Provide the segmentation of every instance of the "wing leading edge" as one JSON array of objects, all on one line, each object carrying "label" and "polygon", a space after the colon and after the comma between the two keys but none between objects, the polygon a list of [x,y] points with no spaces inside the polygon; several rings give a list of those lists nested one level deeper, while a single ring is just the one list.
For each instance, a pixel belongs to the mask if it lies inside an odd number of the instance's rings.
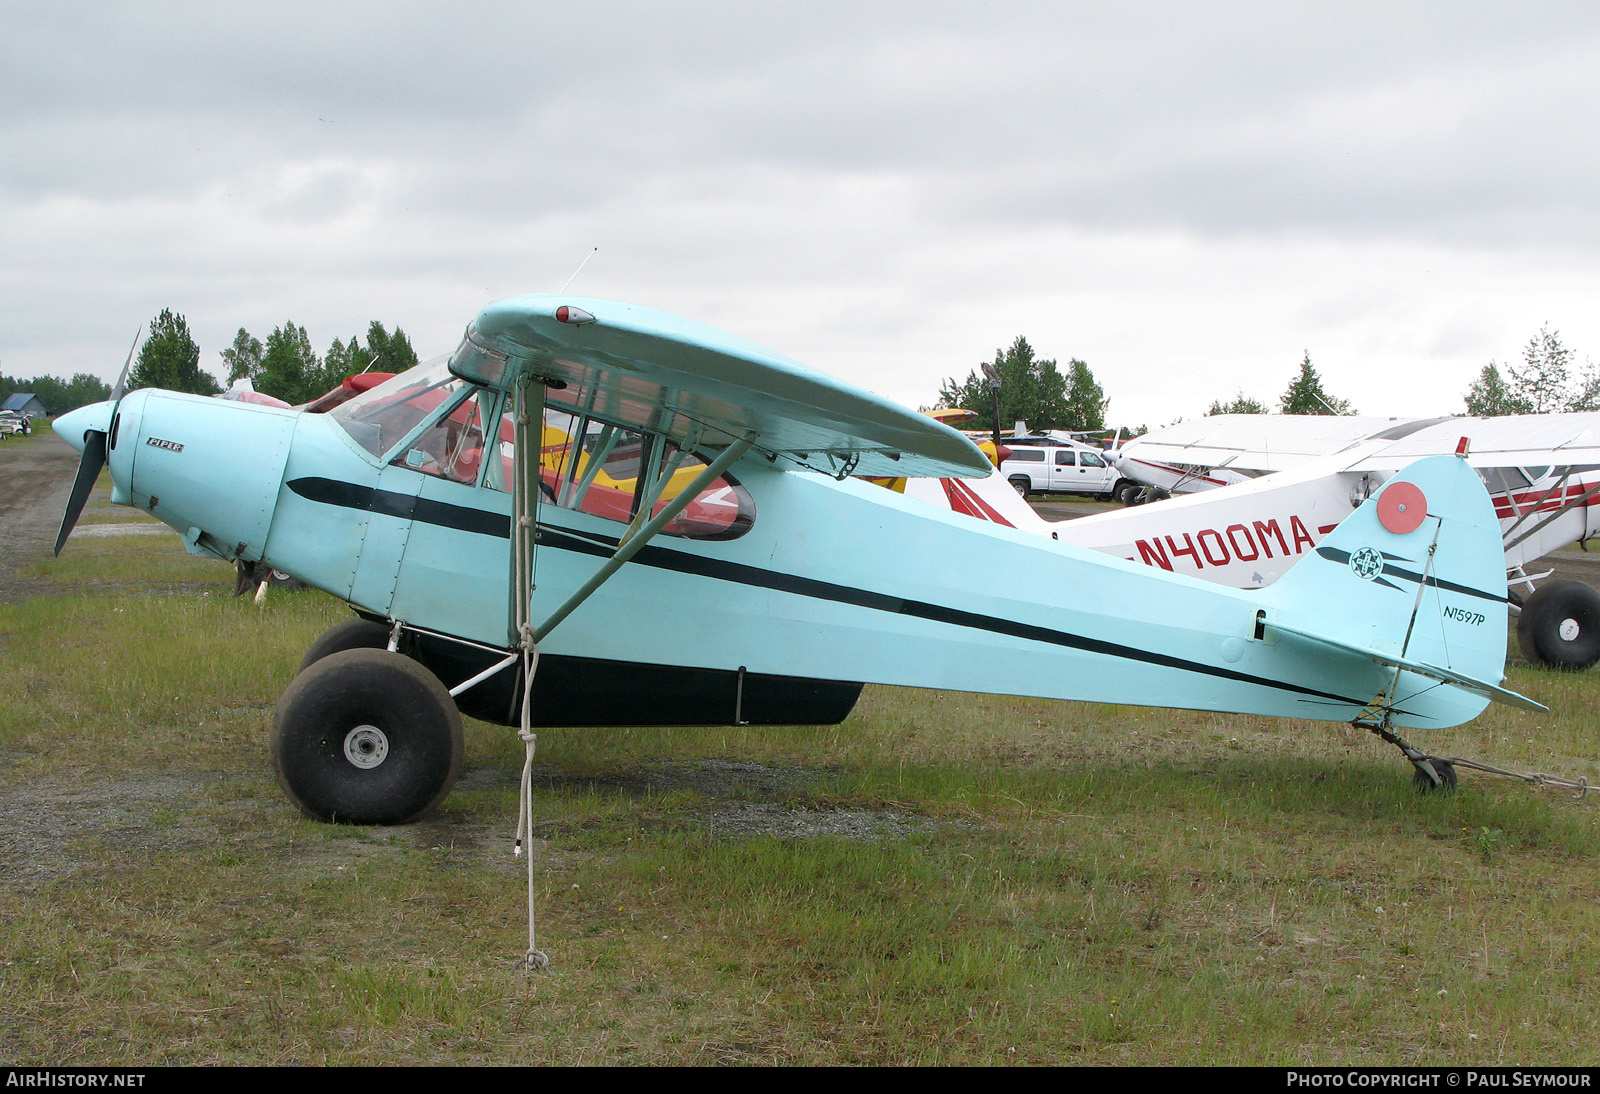
[{"label": "wing leading edge", "polygon": [[960,433],[930,418],[717,329],[664,312],[608,300],[551,294],[511,297],[486,306],[469,326],[449,365],[453,374],[507,390],[529,375],[568,389],[551,397],[567,403],[575,395],[591,413],[620,424],[657,431],[681,441],[698,433],[701,446],[722,447],[753,431],[756,448],[799,465],[840,475],[971,477],[987,475],[992,467],[980,450]]}]

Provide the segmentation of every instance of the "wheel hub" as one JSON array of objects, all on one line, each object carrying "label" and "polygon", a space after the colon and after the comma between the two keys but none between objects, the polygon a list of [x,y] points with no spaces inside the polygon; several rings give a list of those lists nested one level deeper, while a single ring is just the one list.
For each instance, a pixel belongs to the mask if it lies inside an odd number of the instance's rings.
[{"label": "wheel hub", "polygon": [[1581,630],[1580,624],[1574,619],[1569,617],[1562,620],[1557,631],[1563,640],[1570,642],[1576,640]]},{"label": "wheel hub", "polygon": [[346,734],[343,744],[344,754],[351,764],[364,770],[379,767],[385,760],[389,750],[389,743],[385,734],[375,726],[363,725],[354,728]]}]

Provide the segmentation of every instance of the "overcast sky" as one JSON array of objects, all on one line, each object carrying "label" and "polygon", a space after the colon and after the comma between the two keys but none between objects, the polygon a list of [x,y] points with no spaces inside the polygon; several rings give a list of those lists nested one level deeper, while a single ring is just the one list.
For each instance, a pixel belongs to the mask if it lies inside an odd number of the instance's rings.
[{"label": "overcast sky", "polygon": [[304,325],[318,350],[380,321],[405,328],[423,356],[450,350],[478,308],[499,296],[560,289],[593,246],[599,249],[571,290],[656,307],[714,324],[913,406],[933,403],[943,377],[962,376],[1021,334],[1045,357],[1085,359],[1110,396],[1113,422],[1163,424],[1240,391],[1275,404],[1308,349],[1329,390],[1370,414],[1450,414],[1484,363],[1510,359],[1546,323],[1583,359],[1600,359],[1600,5],[1526,3],[998,4],[344,3],[229,5],[0,3],[0,370],[13,377],[88,371],[114,379],[135,331],[165,306],[185,315],[213,372],[239,326],[261,337],[286,320]]}]

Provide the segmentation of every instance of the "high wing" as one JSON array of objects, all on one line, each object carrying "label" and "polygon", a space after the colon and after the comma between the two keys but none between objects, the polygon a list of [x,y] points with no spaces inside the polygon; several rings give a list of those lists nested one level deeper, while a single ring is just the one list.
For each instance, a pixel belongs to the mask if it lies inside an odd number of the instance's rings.
[{"label": "high wing", "polygon": [[1453,453],[1462,437],[1470,440],[1468,463],[1478,469],[1563,467],[1575,470],[1600,466],[1600,413],[1587,412],[1478,418],[1456,417],[1426,419],[1341,416],[1261,415],[1216,415],[1178,424],[1127,442],[1120,455],[1140,460],[1260,473],[1282,471],[1313,459],[1349,450],[1352,458],[1338,470],[1356,473],[1395,471],[1422,457]]},{"label": "high wing", "polygon": [[[1306,460],[1342,450],[1351,444],[1387,433],[1406,430],[1421,420],[1425,425],[1434,420],[1381,417],[1235,414],[1209,416],[1173,425],[1130,440],[1120,447],[1120,455],[1156,463],[1222,467],[1241,472],[1270,473],[1287,469]],[[1454,440],[1443,452],[1448,453],[1454,449]]]},{"label": "high wing", "polygon": [[697,435],[700,447],[722,447],[754,432],[754,448],[795,465],[837,475],[969,477],[987,476],[992,464],[968,438],[933,419],[858,388],[834,380],[784,356],[711,327],[664,312],[608,300],[552,294],[530,294],[497,301],[483,309],[469,327],[449,366],[455,375],[507,391],[530,376],[555,389],[552,400],[581,403],[584,408],[620,424],[658,431],[679,442]]},{"label": "high wing", "polygon": [[1477,468],[1542,468],[1559,467],[1578,470],[1600,466],[1600,413],[1583,412],[1558,414],[1516,415],[1488,418],[1451,418],[1429,423],[1356,461],[1345,470],[1358,473],[1397,469],[1422,456],[1451,453],[1463,436],[1469,440],[1468,464]]}]

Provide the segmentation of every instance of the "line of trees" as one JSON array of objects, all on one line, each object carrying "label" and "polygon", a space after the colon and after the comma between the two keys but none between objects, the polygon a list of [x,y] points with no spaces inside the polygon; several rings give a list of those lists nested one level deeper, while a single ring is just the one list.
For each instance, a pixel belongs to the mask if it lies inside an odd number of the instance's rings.
[{"label": "line of trees", "polygon": [[[1322,379],[1312,362],[1307,349],[1297,372],[1278,401],[1280,413],[1288,415],[1352,415],[1358,413],[1349,401],[1334,396],[1324,388]],[[1206,412],[1207,416],[1221,414],[1266,414],[1270,412],[1266,405],[1240,391],[1229,402],[1215,400]]]},{"label": "line of trees", "polygon": [[[345,343],[336,337],[325,355],[317,355],[304,328],[289,321],[274,329],[263,342],[240,327],[231,345],[220,354],[228,368],[228,384],[247,377],[256,390],[296,405],[310,401],[340,383],[346,376],[368,370],[399,373],[418,364],[418,358],[405,333],[397,326],[391,333],[376,319],[369,324],[366,346],[354,335]],[[200,351],[183,316],[165,308],[152,322],[129,377],[128,390],[146,386],[213,396],[223,390],[213,375],[200,367]]]},{"label": "line of trees", "polygon": [[[990,431],[994,423],[994,390],[986,372],[998,377],[1000,430],[1007,431],[1020,419],[1036,430],[1060,429],[1104,432],[1109,402],[1086,362],[1073,357],[1064,374],[1054,358],[1040,358],[1025,337],[1018,336],[1008,349],[1001,350],[959,382],[950,377],[942,383],[936,408],[964,408],[978,415],[967,428]],[[1280,414],[1357,414],[1349,401],[1330,394],[1306,350],[1299,368],[1278,400]],[[1270,414],[1268,405],[1240,391],[1230,401],[1214,400],[1206,414]],[[1127,437],[1146,433],[1145,425],[1120,431]]]},{"label": "line of trees", "polygon": [[49,375],[42,375],[27,379],[0,374],[0,402],[19,392],[30,393],[37,396],[51,416],[57,416],[86,405],[109,398],[112,385],[88,373],[75,373],[70,379]]},{"label": "line of trees", "polygon": [[1600,410],[1600,372],[1592,362],[1585,365],[1580,376],[1573,373],[1575,352],[1562,344],[1558,332],[1549,331],[1547,324],[1523,348],[1520,364],[1507,363],[1505,378],[1494,360],[1485,365],[1464,396],[1467,413],[1477,417]]},{"label": "line of trees", "polygon": [[1008,349],[997,349],[992,361],[984,362],[959,383],[952,377],[942,383],[936,408],[962,408],[977,413],[969,429],[991,431],[995,428],[994,394],[984,370],[992,370],[999,380],[999,429],[1007,433],[1019,419],[1038,431],[1056,429],[1094,431],[1104,430],[1109,402],[1086,362],[1072,358],[1064,375],[1054,358],[1040,359],[1027,339],[1019,335]]}]

